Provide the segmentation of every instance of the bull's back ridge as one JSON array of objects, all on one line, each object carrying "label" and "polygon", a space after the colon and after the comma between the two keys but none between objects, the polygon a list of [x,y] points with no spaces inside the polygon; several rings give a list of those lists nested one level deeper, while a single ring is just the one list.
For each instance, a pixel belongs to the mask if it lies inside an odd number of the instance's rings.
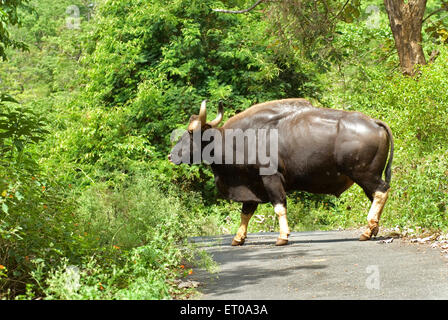
[{"label": "bull's back ridge", "polygon": [[223,127],[228,127],[237,122],[245,118],[249,118],[257,114],[265,112],[270,112],[275,113],[276,111],[280,111],[280,108],[287,106],[289,111],[293,108],[298,108],[297,111],[298,111],[304,107],[308,108],[315,108],[308,100],[301,98],[291,98],[289,99],[285,99],[270,101],[262,103],[256,104],[241,112],[232,117],[225,123]]}]

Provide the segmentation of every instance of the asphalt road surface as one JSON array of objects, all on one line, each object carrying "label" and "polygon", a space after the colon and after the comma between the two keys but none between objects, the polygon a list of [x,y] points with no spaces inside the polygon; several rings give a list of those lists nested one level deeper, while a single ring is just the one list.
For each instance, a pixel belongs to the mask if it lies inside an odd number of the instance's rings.
[{"label": "asphalt road surface", "polygon": [[413,244],[396,238],[391,242],[381,242],[390,238],[378,238],[365,242],[358,241],[359,231],[332,231],[328,232],[295,232],[290,235],[290,241],[287,246],[279,247],[274,246],[278,233],[265,233],[249,234],[243,247],[230,247],[232,236],[203,237],[193,238],[194,242],[210,253],[219,265],[219,270],[215,273],[209,273],[204,270],[196,270],[192,279],[200,282],[198,299],[216,300],[287,299],[354,299],[358,300],[377,299],[448,299],[448,259],[437,249],[427,245]]}]

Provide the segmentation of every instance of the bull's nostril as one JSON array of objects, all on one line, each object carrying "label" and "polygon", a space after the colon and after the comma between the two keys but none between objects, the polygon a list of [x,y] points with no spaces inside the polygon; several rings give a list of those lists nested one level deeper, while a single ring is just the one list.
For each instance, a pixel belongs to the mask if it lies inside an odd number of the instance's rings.
[{"label": "bull's nostril", "polygon": [[168,160],[171,161],[171,154],[168,155]]}]

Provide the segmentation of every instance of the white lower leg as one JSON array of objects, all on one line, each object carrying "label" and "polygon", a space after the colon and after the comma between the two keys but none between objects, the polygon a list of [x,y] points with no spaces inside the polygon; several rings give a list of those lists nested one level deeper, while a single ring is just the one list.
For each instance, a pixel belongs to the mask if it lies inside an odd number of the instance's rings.
[{"label": "white lower leg", "polygon": [[290,233],[287,220],[287,211],[284,205],[282,204],[279,204],[275,205],[274,210],[277,215],[279,220],[280,234],[279,238],[281,239],[288,240],[288,237]]},{"label": "white lower leg", "polygon": [[385,192],[378,191],[374,193],[374,199],[371,207],[368,214],[367,220],[369,229],[364,232],[363,236],[370,238],[374,234],[375,236],[378,231],[379,225],[379,221],[386,202],[388,198],[389,190]]},{"label": "white lower leg", "polygon": [[240,242],[246,238],[247,234],[248,224],[253,214],[247,214],[241,213],[241,222],[239,228],[235,237],[234,238],[235,241]]}]

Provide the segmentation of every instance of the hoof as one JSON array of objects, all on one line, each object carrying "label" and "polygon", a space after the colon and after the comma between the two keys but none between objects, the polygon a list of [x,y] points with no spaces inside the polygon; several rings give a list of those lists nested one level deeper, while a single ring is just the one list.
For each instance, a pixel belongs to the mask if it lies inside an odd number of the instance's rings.
[{"label": "hoof", "polygon": [[378,224],[371,224],[373,225],[369,225],[368,229],[360,236],[359,240],[362,241],[370,240],[372,237],[376,237],[379,231],[379,227]]},{"label": "hoof", "polygon": [[359,241],[365,241],[370,240],[371,237],[368,236],[364,234],[362,234],[359,239]]},{"label": "hoof", "polygon": [[275,245],[278,246],[283,246],[288,244],[288,240],[286,239],[278,238]]},{"label": "hoof", "polygon": [[245,240],[246,239],[241,239],[240,241],[233,239],[231,245],[234,246],[242,246],[244,244]]}]

